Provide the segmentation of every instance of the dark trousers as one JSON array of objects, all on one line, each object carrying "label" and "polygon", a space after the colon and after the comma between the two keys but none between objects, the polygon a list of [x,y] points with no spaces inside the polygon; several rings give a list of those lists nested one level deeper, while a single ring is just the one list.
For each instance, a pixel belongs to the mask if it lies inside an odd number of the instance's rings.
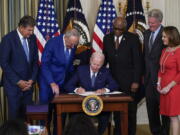
[{"label": "dark trousers", "polygon": [[[128,135],[135,135],[136,133],[136,123],[137,119],[136,115],[137,111],[137,104],[134,100],[132,103],[131,101],[128,105]],[[115,121],[114,135],[122,135],[120,131],[121,131],[120,128],[120,120],[121,122],[120,116],[120,112],[114,112],[114,123]]]},{"label": "dark trousers", "polygon": [[98,120],[98,131],[99,135],[103,135],[103,134],[108,126],[110,114],[110,112],[103,112],[97,116]]},{"label": "dark trousers", "polygon": [[10,93],[7,94],[8,106],[8,119],[20,119],[25,121],[26,115],[26,105],[33,104],[32,97],[32,91],[22,92],[16,92],[16,90],[19,91],[16,89],[11,89],[12,91],[14,90],[14,92]]},{"label": "dark trousers", "polygon": [[[53,122],[53,135],[57,135],[57,116],[56,111],[55,104],[52,104],[51,102],[54,97],[54,95],[50,86],[51,85],[47,85],[45,81],[46,80],[42,80],[38,83],[40,84],[39,87],[40,91],[39,95],[40,103],[43,104],[49,104],[48,117],[48,122],[49,126],[52,120]],[[62,128],[64,128],[65,124],[65,122],[66,114],[62,114]],[[60,90],[62,90],[61,93],[63,92],[63,89]]]},{"label": "dark trousers", "polygon": [[148,113],[149,123],[150,129],[153,135],[169,135],[170,131],[169,133],[170,127],[170,122],[169,117],[165,116],[161,116],[159,112],[160,112],[159,109],[159,94],[155,86],[154,87],[152,81],[149,81],[147,84],[145,89],[146,89],[145,95],[146,97],[147,113]]}]

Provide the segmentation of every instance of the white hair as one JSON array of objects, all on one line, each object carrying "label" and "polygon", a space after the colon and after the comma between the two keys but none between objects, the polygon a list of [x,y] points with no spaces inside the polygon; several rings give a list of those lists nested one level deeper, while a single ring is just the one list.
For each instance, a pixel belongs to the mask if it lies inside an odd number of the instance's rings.
[{"label": "white hair", "polygon": [[105,57],[103,53],[99,51],[94,52],[91,56],[91,60],[95,58],[99,58],[100,59],[104,62]]}]

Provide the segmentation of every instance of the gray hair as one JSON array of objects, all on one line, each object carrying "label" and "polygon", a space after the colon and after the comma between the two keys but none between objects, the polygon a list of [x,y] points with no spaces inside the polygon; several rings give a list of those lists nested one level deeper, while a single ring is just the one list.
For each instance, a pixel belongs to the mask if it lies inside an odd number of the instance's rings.
[{"label": "gray hair", "polygon": [[91,60],[95,58],[99,58],[104,62],[105,57],[103,53],[99,51],[94,52],[91,56]]},{"label": "gray hair", "polygon": [[72,29],[65,32],[65,34],[66,37],[72,37],[70,36],[80,37],[80,36],[79,32],[75,29]]},{"label": "gray hair", "polygon": [[155,18],[160,22],[162,22],[163,18],[163,14],[161,10],[157,9],[152,9],[152,10],[148,12],[148,19],[150,17],[154,17]]}]

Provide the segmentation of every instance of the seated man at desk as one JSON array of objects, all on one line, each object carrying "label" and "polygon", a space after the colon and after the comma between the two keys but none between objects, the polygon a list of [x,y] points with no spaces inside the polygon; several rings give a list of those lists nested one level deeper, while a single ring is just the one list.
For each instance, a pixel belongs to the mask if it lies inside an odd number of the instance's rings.
[{"label": "seated man at desk", "polygon": [[[112,77],[108,69],[104,67],[103,68],[104,58],[104,54],[100,52],[97,52],[93,53],[90,59],[90,65],[79,66],[76,73],[74,75],[67,83],[65,87],[66,91],[71,93],[74,92],[78,94],[82,94],[86,92],[87,91],[93,91],[99,94],[103,94],[108,92],[118,90],[118,86],[114,79]],[[104,132],[108,124],[110,112],[102,112],[98,117],[98,131],[100,135],[102,135]]]}]

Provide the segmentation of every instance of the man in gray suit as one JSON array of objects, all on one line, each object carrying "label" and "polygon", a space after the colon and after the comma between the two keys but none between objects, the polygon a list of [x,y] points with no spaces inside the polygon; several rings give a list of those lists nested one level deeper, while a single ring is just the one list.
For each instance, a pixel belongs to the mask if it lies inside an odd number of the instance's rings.
[{"label": "man in gray suit", "polygon": [[145,93],[147,105],[147,109],[150,129],[153,135],[169,135],[169,118],[165,116],[160,116],[159,111],[159,94],[156,88],[157,86],[157,80],[159,67],[159,62],[161,54],[161,52],[164,46],[162,40],[162,33],[163,27],[161,24],[163,17],[163,15],[161,11],[157,9],[152,9],[148,14],[148,21],[149,29],[145,31],[144,36],[144,47],[145,67],[145,76],[144,80],[145,84]]}]

